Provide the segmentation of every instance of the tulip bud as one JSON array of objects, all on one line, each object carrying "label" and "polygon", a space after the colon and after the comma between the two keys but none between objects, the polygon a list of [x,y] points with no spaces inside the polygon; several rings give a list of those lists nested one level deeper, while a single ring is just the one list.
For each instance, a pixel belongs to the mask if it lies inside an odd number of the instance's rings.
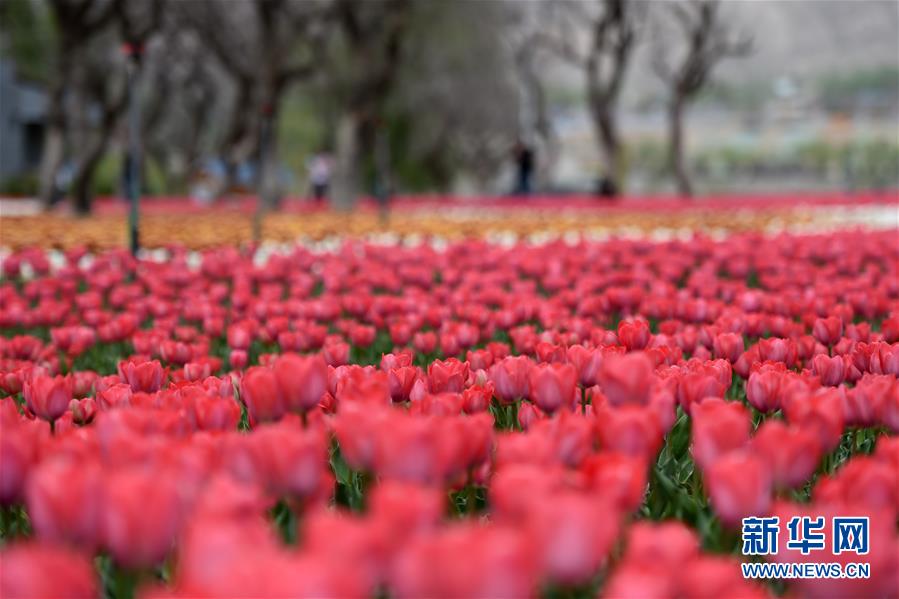
[{"label": "tulip bud", "polygon": [[86,398],[79,400],[73,399],[70,403],[70,410],[72,411],[74,424],[83,425],[90,423],[94,418],[97,411],[97,407],[93,398]]},{"label": "tulip bud", "polygon": [[819,318],[815,320],[812,331],[813,336],[825,346],[829,346],[834,344],[840,340],[843,330],[843,323],[839,316],[830,316],[826,318]]},{"label": "tulip bud", "polygon": [[230,350],[229,361],[231,367],[237,370],[242,370],[248,365],[248,355],[245,350],[237,349]]}]

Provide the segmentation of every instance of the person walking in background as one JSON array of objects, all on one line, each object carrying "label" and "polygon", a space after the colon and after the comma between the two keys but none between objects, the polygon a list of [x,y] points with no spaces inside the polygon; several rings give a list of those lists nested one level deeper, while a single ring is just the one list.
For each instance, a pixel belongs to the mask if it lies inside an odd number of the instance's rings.
[{"label": "person walking in background", "polygon": [[332,174],[332,160],[329,154],[321,152],[314,155],[308,162],[307,167],[309,180],[314,201],[318,204],[323,203],[327,198],[330,183]]},{"label": "person walking in background", "polygon": [[534,149],[520,139],[516,144],[514,150],[514,157],[516,164],[517,176],[514,194],[523,196],[530,195],[532,188],[532,182],[535,164],[535,160]]}]

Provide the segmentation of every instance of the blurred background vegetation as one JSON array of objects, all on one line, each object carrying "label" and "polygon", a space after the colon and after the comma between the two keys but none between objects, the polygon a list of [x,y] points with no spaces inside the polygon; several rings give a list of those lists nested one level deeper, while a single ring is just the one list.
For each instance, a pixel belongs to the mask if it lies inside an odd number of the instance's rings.
[{"label": "blurred background vegetation", "polygon": [[[305,196],[309,189],[307,167],[311,157],[325,152],[336,160],[335,177],[353,177],[352,195],[367,194],[386,184],[394,194],[449,193],[465,195],[505,193],[512,187],[512,147],[522,139],[537,149],[539,191],[550,193],[588,192],[615,168],[597,127],[597,91],[609,92],[609,82],[596,82],[582,65],[591,59],[592,25],[608,18],[632,42],[621,85],[604,108],[620,138],[620,188],[632,193],[665,193],[674,190],[669,116],[674,85],[657,63],[660,43],[672,73],[689,62],[678,36],[676,4],[713,42],[743,36],[750,45],[725,60],[706,58],[711,76],[687,99],[684,169],[703,193],[803,190],[895,189],[899,184],[899,27],[894,2],[763,3],[713,2],[634,3],[623,0],[458,3],[334,0],[252,2],[240,0],[4,0],[0,5],[0,46],[5,104],[15,113],[14,97],[30,98],[22,145],[1,146],[0,194],[43,196],[49,171],[55,182],[68,167],[75,182],[86,167],[80,153],[98,137],[99,155],[88,176],[89,196],[121,194],[126,104],[118,105],[129,63],[117,49],[142,31],[145,50],[139,70],[144,149],[142,188],[146,194],[190,196],[210,177],[209,162],[219,161],[229,173],[242,163],[254,166],[249,183],[229,180],[214,190],[214,195],[260,190],[265,172],[274,172],[275,204],[282,194]],[[59,164],[44,170],[55,88],[63,74],[61,130],[65,140]],[[90,34],[61,19],[77,10],[100,23]],[[285,85],[272,87],[265,72],[274,71],[283,66]],[[106,137],[99,135],[101,116],[114,109]],[[71,54],[70,73],[59,72],[65,47]],[[263,5],[275,15],[277,23],[267,30]],[[703,22],[703,12],[693,6],[712,6],[711,19]],[[293,62],[307,70],[286,78]],[[338,135],[351,120],[349,138]]]}]

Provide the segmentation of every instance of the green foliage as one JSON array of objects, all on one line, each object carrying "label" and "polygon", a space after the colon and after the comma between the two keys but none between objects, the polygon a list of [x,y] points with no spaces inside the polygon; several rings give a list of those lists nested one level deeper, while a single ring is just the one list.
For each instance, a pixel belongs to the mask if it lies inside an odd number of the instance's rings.
[{"label": "green foliage", "polygon": [[15,196],[33,196],[37,194],[38,190],[38,181],[37,176],[33,173],[25,173],[5,179],[0,185],[0,194]]},{"label": "green foliage", "polygon": [[838,73],[825,75],[818,80],[817,84],[822,104],[827,108],[833,110],[848,110],[862,96],[866,95],[879,97],[886,103],[899,103],[899,68],[894,65],[889,65],[855,71],[848,73]]},{"label": "green foliage", "polygon": [[[93,193],[98,196],[115,196],[122,193],[123,157],[119,151],[110,151],[102,158],[97,167],[92,184]],[[168,191],[163,170],[156,162],[148,159],[145,163],[142,175],[142,193],[150,195],[164,194]]]},{"label": "green foliage", "polygon": [[770,88],[767,81],[752,81],[736,83],[717,81],[712,81],[699,92],[696,98],[696,103],[702,103],[726,106],[738,110],[748,111],[761,109],[770,94]]},{"label": "green foliage", "polygon": [[[735,176],[780,176],[793,174],[823,177],[834,173],[845,185],[866,189],[879,189],[899,185],[899,144],[885,139],[860,139],[845,143],[836,143],[821,139],[816,139],[797,144],[779,151],[772,151],[748,146],[730,145],[705,148],[689,154],[690,168],[698,177],[711,181],[726,184]],[[662,141],[642,141],[628,146],[628,170],[644,175],[652,184],[658,184],[667,179],[667,149]]]},{"label": "green foliage", "polygon": [[278,126],[279,159],[295,176],[291,191],[297,193],[307,192],[306,177],[306,165],[309,158],[329,145],[330,119],[324,118],[320,108],[327,105],[319,90],[306,86],[298,86],[288,93],[282,105]]},{"label": "green foliage", "polygon": [[50,79],[52,60],[49,50],[54,47],[56,34],[54,25],[45,5],[31,0],[3,0],[0,4],[0,31],[2,31],[5,43],[0,44],[0,56],[9,58],[16,64],[19,75],[27,79],[44,82]]},{"label": "green foliage", "polygon": [[668,155],[667,147],[661,142],[645,140],[625,146],[628,173],[639,172],[648,178],[653,185],[661,183],[667,176]]}]

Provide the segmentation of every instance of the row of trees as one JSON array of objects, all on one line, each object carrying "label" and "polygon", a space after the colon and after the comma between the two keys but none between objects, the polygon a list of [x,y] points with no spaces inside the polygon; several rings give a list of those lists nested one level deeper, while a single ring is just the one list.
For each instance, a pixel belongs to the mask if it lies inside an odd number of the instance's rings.
[{"label": "row of trees", "polygon": [[484,182],[494,175],[517,137],[535,137],[550,160],[557,146],[548,113],[546,65],[562,58],[583,72],[587,101],[607,177],[623,189],[623,142],[617,119],[619,100],[637,45],[651,41],[656,49],[651,66],[669,90],[671,166],[682,194],[692,191],[683,158],[683,112],[720,59],[749,51],[748,39],[738,39],[725,23],[717,0],[692,0],[651,5],[633,0],[546,0],[542,2],[437,3],[400,0],[10,0],[7,4],[30,14],[31,23],[46,17],[51,27],[8,32],[11,37],[42,35],[38,48],[44,55],[31,75],[46,79],[49,101],[40,183],[41,198],[52,202],[63,165],[71,165],[70,195],[76,212],[90,211],[92,181],[103,155],[121,127],[127,102],[126,55],[116,49],[126,44],[138,70],[146,155],[162,168],[181,176],[196,169],[205,154],[222,156],[229,180],[235,180],[241,163],[256,163],[256,186],[266,210],[279,204],[279,119],[291,88],[304,91],[313,117],[325,124],[322,145],[332,148],[335,159],[333,202],[339,209],[351,207],[364,182],[373,175],[381,180],[404,159],[447,183],[459,169]]},{"label": "row of trees", "polygon": [[[719,0],[695,0],[652,4],[630,0],[604,0],[593,4],[570,0],[556,0],[542,5],[547,26],[535,34],[535,43],[581,70],[584,78],[588,107],[594,126],[595,136],[605,168],[604,176],[619,190],[624,188],[625,168],[625,151],[618,122],[619,102],[627,72],[632,67],[635,48],[643,42],[650,44],[651,68],[667,89],[668,143],[668,163],[679,193],[684,196],[692,196],[693,190],[685,159],[684,117],[686,109],[708,82],[715,66],[724,58],[746,56],[752,50],[752,38],[744,32],[738,32],[724,18]],[[588,43],[581,43],[576,32],[586,24]]]}]

